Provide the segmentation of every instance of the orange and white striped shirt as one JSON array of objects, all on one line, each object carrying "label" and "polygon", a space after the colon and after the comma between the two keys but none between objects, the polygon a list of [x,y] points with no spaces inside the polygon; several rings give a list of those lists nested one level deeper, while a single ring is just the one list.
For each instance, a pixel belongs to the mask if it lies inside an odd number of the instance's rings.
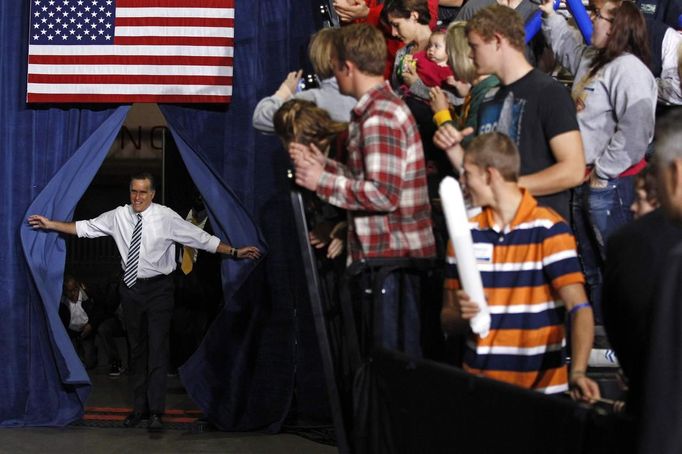
[{"label": "orange and white striped shirt", "polygon": [[[546,393],[558,393],[569,389],[564,349],[566,345],[564,324],[565,312],[564,303],[558,299],[557,290],[566,285],[583,283],[584,279],[577,256],[575,240],[569,227],[560,215],[548,208],[538,206],[536,200],[524,189],[523,197],[514,219],[508,226],[501,228],[494,224],[492,209],[486,208],[470,221],[477,262],[491,315],[491,331],[484,340],[473,334],[468,340],[463,364],[469,372]],[[446,270],[445,290],[455,290],[460,288],[453,247],[449,243]]]}]

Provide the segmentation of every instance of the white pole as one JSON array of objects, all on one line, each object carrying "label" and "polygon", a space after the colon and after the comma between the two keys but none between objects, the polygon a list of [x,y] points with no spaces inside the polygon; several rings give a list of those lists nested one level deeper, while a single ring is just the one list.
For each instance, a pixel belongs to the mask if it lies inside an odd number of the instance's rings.
[{"label": "white pole", "polygon": [[478,304],[480,312],[470,320],[470,325],[473,332],[484,338],[489,334],[491,319],[484,293],[481,279],[475,257],[472,238],[463,197],[459,184],[453,177],[445,177],[441,183],[439,190],[448,230],[456,255],[456,263],[462,288],[470,297],[472,301]]}]

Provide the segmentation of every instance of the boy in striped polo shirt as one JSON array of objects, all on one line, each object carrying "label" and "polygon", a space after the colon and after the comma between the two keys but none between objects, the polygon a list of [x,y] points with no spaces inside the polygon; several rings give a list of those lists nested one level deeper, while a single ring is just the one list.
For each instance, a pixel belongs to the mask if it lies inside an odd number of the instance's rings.
[{"label": "boy in striped polo shirt", "polygon": [[[473,204],[484,208],[480,214],[471,219],[475,253],[492,319],[490,333],[483,339],[469,331],[464,360],[465,371],[551,394],[570,390],[573,397],[591,400],[600,397],[598,385],[585,375],[594,334],[592,310],[587,300],[583,285],[584,280],[577,257],[575,241],[566,222],[550,208],[540,207],[528,191],[518,186],[519,153],[512,141],[505,135],[498,133],[478,135],[465,151],[461,181]],[[444,329],[449,332],[468,329],[468,322],[478,311],[478,307],[460,287],[453,250],[450,244],[448,254],[444,298],[441,318]],[[571,318],[572,359],[570,376],[566,368],[564,349],[566,342],[564,323],[566,310]]]}]

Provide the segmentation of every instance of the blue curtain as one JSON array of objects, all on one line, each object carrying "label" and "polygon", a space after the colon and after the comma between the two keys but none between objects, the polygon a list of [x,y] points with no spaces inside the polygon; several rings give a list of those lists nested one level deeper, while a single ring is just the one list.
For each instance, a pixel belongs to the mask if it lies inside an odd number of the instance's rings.
[{"label": "blue curtain", "polygon": [[[295,401],[297,414],[314,418],[328,416],[323,377],[300,268],[288,197],[287,156],[274,138],[257,135],[250,124],[253,107],[260,98],[273,92],[289,70],[300,68],[309,36],[313,29],[315,2],[265,0],[236,2],[234,98],[230,108],[169,106],[163,108],[186,164],[211,208],[212,220],[234,244],[269,244],[269,256],[235,293],[251,269],[225,260],[223,271],[227,297],[231,297],[199,351],[181,370],[190,393],[219,427],[228,430],[264,429],[278,431]],[[4,366],[0,370],[0,426],[65,425],[81,416],[89,387],[87,377],[55,319],[64,255],[63,240],[56,235],[30,231],[25,225],[25,215],[35,209],[51,217],[69,219],[77,200],[89,184],[127,109],[108,106],[46,107],[25,105],[29,0],[0,0],[0,148],[4,188],[0,214],[2,245],[0,253],[4,267],[0,293],[0,360]],[[250,222],[248,215],[226,220],[222,219],[223,203],[244,208],[261,228],[262,235],[238,233]]]},{"label": "blue curtain", "polygon": [[[251,117],[257,100],[274,92],[288,72],[302,66],[309,37],[314,30],[314,2],[272,0],[256,2],[236,2],[234,95],[230,107],[160,106],[193,180],[206,199],[213,220],[220,203],[234,203],[229,197],[223,202],[219,197],[216,204],[205,193],[212,185],[205,185],[202,171],[195,169],[188,158],[196,154],[229,186],[260,228],[269,248],[267,259],[254,271],[236,294],[225,268],[235,262],[223,261],[223,276],[226,304],[198,350],[179,371],[186,390],[211,421],[221,429],[234,431],[259,429],[277,432],[292,408],[294,389],[296,393],[296,413],[318,421],[329,417],[326,392],[312,320],[309,310],[288,194],[289,184],[286,175],[289,164],[288,156],[274,137],[257,134],[251,126]],[[237,228],[229,219],[225,227],[226,238],[238,245],[254,244],[255,238],[234,238]]]},{"label": "blue curtain", "polygon": [[[106,121],[117,123],[112,116],[116,111],[108,106],[87,109],[73,108],[28,108],[25,103],[26,67],[29,1],[1,0],[0,9],[0,152],[2,179],[4,188],[0,205],[0,233],[2,240],[0,255],[3,271],[0,277],[0,331],[4,340],[0,343],[0,387],[3,391],[0,401],[0,426],[33,425],[64,425],[78,418],[82,411],[82,402],[87,393],[87,378],[78,361],[74,361],[72,348],[64,348],[63,325],[54,323],[55,303],[55,282],[39,291],[21,247],[21,233],[29,206],[46,187],[66,161],[76,153],[86,153],[89,147],[106,146],[107,138],[86,142]],[[38,271],[42,282],[51,281],[63,266],[63,243],[52,235],[49,247],[41,252],[45,267]],[[52,206],[55,214],[69,215],[68,201],[61,201]]]},{"label": "blue curtain", "polygon": [[[36,288],[41,298],[32,300],[33,305],[43,309],[42,314],[46,325],[40,324],[40,335],[50,341],[51,350],[37,350],[42,353],[52,352],[60,381],[68,392],[75,392],[79,400],[80,408],[73,406],[57,407],[57,414],[65,416],[64,422],[70,422],[69,418],[80,415],[89,391],[90,383],[88,376],[74,350],[58,314],[61,294],[66,253],[64,237],[54,232],[35,231],[23,221],[20,229],[21,243]],[[120,129],[129,107],[125,106],[115,110],[74,153],[33,201],[24,215],[24,219],[31,214],[42,214],[52,219],[65,220],[72,219],[75,207],[99,169]],[[52,363],[41,353],[41,360],[48,364]],[[55,423],[63,421],[58,419]]]}]

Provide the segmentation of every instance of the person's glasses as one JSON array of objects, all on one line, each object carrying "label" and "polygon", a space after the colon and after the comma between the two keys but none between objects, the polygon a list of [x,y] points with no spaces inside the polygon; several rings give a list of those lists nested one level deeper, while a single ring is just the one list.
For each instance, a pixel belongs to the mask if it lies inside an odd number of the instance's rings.
[{"label": "person's glasses", "polygon": [[594,8],[594,13],[597,18],[605,21],[612,24],[614,21],[614,19],[605,17],[601,14],[601,12],[599,8]]}]

